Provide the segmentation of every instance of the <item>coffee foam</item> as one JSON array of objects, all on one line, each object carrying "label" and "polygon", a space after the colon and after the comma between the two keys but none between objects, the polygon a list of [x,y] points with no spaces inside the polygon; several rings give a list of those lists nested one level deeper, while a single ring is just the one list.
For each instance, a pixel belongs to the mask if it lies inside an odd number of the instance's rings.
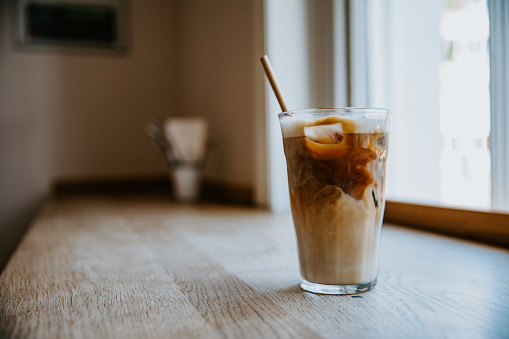
[{"label": "coffee foam", "polygon": [[294,117],[283,117],[280,122],[283,136],[283,138],[300,137],[305,136],[304,127],[308,125],[307,121],[303,119]]}]

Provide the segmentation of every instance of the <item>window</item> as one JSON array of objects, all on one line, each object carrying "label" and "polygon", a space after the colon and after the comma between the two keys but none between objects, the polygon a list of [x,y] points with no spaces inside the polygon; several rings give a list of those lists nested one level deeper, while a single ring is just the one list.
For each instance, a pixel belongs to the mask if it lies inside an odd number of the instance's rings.
[{"label": "window", "polygon": [[[507,139],[502,138],[490,127],[493,118],[499,119],[507,116],[507,107],[490,107],[490,19],[486,0],[439,0],[412,2],[397,0],[368,0],[350,9],[352,31],[366,32],[357,41],[352,43],[351,58],[355,77],[365,77],[353,87],[354,105],[390,107],[396,112],[393,121],[388,169],[387,197],[392,200],[478,210],[509,210],[508,198],[502,194],[507,192],[507,154],[493,150],[507,145]],[[491,74],[501,75],[492,61]],[[490,6],[507,5],[505,1],[494,1]],[[491,57],[506,59],[492,49]]]}]

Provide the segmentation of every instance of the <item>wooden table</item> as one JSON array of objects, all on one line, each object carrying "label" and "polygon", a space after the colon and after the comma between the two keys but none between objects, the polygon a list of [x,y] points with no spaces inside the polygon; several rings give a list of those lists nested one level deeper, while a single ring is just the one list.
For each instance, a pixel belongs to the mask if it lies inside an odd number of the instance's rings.
[{"label": "wooden table", "polygon": [[289,214],[274,214],[249,208],[214,205],[182,206],[161,198],[136,198],[74,197],[50,202],[33,224],[0,277],[0,338],[15,338],[347,338],[509,338],[509,251],[385,224],[382,236],[379,283],[372,292],[351,296],[316,295],[300,290],[295,239]]}]

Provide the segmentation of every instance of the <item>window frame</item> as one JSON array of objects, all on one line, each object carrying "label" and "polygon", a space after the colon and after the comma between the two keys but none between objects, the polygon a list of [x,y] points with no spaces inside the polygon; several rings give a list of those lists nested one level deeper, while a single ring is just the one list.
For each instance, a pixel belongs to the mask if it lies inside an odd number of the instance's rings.
[{"label": "window frame", "polygon": [[509,101],[507,97],[509,89],[509,2],[502,0],[487,0],[490,24],[490,36],[489,40],[490,58],[490,94],[491,110],[490,114],[491,120],[490,146],[491,156],[492,200],[492,208],[496,210],[504,210],[509,211],[509,180],[508,176],[509,170],[509,130]]}]

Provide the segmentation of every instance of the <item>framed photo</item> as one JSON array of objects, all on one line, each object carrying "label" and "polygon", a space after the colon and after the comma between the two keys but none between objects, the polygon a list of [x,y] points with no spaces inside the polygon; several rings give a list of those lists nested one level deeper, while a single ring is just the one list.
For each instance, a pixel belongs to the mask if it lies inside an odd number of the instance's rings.
[{"label": "framed photo", "polygon": [[41,45],[87,47],[111,49],[125,49],[127,39],[126,35],[127,13],[125,0],[16,0],[16,40],[22,45]]}]

